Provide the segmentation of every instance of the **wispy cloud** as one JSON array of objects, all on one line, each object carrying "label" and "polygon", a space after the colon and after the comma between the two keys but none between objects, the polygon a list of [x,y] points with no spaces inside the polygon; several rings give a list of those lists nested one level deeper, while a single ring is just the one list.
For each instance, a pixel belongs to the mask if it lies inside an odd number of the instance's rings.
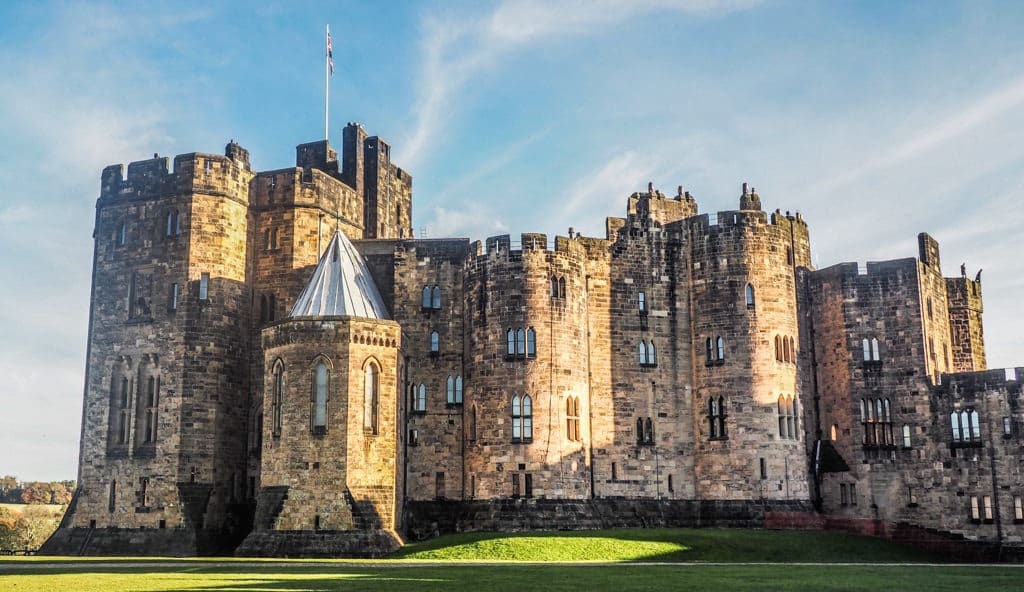
[{"label": "wispy cloud", "polygon": [[420,165],[427,147],[440,144],[438,134],[461,109],[459,92],[472,78],[495,66],[504,55],[547,40],[599,33],[619,23],[648,14],[667,11],[697,14],[707,16],[724,14],[757,6],[762,0],[640,0],[629,2],[610,0],[509,0],[499,5],[490,15],[460,18],[426,18],[423,24],[422,54],[423,60],[420,72],[415,128],[399,152],[404,163],[413,170]]},{"label": "wispy cloud", "polygon": [[[567,198],[555,214],[556,219],[569,220],[577,219],[585,210],[601,212],[621,212],[623,196],[628,195],[643,185],[645,181],[654,177],[660,165],[659,159],[650,155],[642,155],[634,151],[629,151],[619,155],[612,157],[597,170],[573,183],[566,192]],[[577,227],[586,234],[601,236],[600,229],[586,226],[587,221],[594,225],[592,216],[586,216]]]}]

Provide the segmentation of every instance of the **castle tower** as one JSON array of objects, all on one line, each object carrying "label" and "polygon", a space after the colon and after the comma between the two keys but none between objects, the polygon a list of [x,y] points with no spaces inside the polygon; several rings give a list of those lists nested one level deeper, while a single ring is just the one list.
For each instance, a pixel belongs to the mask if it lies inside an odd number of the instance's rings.
[{"label": "castle tower", "polygon": [[699,499],[738,499],[805,500],[809,498],[802,418],[801,340],[798,323],[795,262],[805,257],[795,239],[795,232],[807,233],[804,224],[773,216],[771,223],[760,209],[759,197],[745,189],[741,211],[718,212],[716,225],[707,225],[707,215],[691,219],[689,226],[689,282],[692,292],[692,330],[695,380],[693,406],[697,452],[694,478]]},{"label": "castle tower", "polygon": [[394,550],[400,543],[396,530],[401,459],[397,435],[399,410],[398,391],[401,331],[389,315],[364,261],[342,232],[336,232],[288,317],[262,330],[264,368],[262,456],[254,529],[237,552],[241,555],[336,556],[377,556]]},{"label": "castle tower", "polygon": [[248,184],[251,178],[247,151],[231,142],[225,156],[195,153],[175,157],[173,173],[166,157],[130,163],[125,178],[121,164],[104,169],[96,217],[93,282],[78,493],[64,524],[43,551],[51,553],[122,554],[144,548],[153,554],[192,555],[218,551],[206,544],[215,532],[230,542],[233,528],[244,523],[244,423],[248,378],[245,351],[249,304],[246,275]]},{"label": "castle tower", "polygon": [[983,308],[980,275],[980,271],[975,279],[968,279],[965,274],[958,278],[945,278],[949,311],[949,320],[951,336],[952,362],[952,372],[978,371],[987,369],[986,362],[982,318]]}]

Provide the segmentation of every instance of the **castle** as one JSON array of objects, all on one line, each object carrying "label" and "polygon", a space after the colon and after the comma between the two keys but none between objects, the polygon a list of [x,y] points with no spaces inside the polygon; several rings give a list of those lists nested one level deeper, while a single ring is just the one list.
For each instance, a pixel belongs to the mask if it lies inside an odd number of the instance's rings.
[{"label": "castle", "polygon": [[406,538],[455,528],[564,528],[642,524],[763,525],[773,516],[807,515],[872,524],[907,524],[1003,545],[1021,544],[1024,528],[1020,387],[1023,370],[986,372],[980,278],[942,277],[937,241],[921,233],[918,258],[812,269],[808,225],[799,214],[765,212],[755,190],[744,185],[736,210],[703,215],[683,188],[670,197],[652,188],[628,197],[625,218],[608,218],[604,238],[526,234],[485,240],[413,238],[411,176],[391,161],[389,144],[353,123],[344,128],[341,160],[326,140],[297,146],[296,167],[262,172],[251,171],[248,152],[232,140],[223,155],[196,153],[141,161],[104,168],[94,228],[95,244],[78,490],[68,513],[43,552],[81,554],[379,555],[394,549]]}]

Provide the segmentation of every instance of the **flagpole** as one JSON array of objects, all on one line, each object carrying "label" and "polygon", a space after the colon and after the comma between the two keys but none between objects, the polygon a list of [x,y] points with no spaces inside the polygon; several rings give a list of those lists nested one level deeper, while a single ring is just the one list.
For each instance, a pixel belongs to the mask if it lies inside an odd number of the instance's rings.
[{"label": "flagpole", "polygon": [[[329,91],[330,59],[329,52],[325,52],[325,141],[329,140]],[[329,23],[326,27],[327,41],[328,45],[330,42],[330,36]]]}]

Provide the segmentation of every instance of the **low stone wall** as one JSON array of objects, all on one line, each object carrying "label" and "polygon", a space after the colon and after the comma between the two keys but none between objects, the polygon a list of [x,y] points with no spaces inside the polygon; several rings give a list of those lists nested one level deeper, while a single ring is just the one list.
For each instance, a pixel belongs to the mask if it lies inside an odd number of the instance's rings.
[{"label": "low stone wall", "polygon": [[764,526],[766,512],[808,513],[812,509],[809,502],[789,501],[677,500],[644,500],[609,498],[580,500],[526,499],[505,499],[473,501],[410,501],[405,506],[405,522],[410,540],[420,540],[447,533],[474,531],[584,530],[609,528],[648,527],[718,527],[755,528]]}]

